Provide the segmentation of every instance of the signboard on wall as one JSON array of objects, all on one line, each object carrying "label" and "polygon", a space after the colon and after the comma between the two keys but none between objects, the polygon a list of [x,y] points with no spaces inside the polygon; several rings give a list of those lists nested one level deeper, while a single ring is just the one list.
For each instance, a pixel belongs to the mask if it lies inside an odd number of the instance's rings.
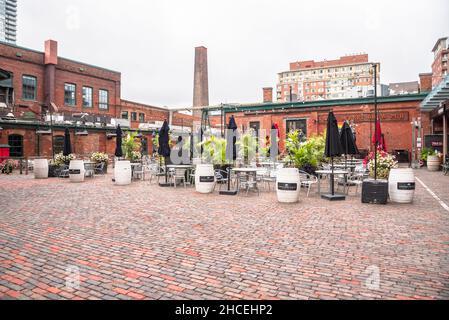
[{"label": "signboard on wall", "polygon": [[[431,148],[440,152],[443,152],[443,135],[441,134],[436,134],[432,135],[425,135],[425,144],[424,144],[426,148]],[[448,136],[448,149],[449,147],[449,134]]]},{"label": "signboard on wall", "polygon": [[[339,122],[346,120],[352,120],[357,123],[370,122],[374,122],[375,118],[373,113],[359,113],[355,114],[334,114]],[[379,114],[381,122],[408,122],[410,118],[409,112],[405,111],[399,112],[383,112]],[[320,114],[319,117],[319,123],[326,123],[327,121],[328,114]]]}]

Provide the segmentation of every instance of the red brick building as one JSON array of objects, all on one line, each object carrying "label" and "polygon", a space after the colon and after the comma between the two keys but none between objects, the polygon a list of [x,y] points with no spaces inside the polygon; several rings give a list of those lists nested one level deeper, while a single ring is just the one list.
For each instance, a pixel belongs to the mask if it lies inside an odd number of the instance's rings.
[{"label": "red brick building", "polygon": [[[45,51],[41,52],[8,44],[0,43],[0,144],[11,144],[12,155],[17,157],[52,156],[52,136],[54,149],[60,152],[63,133],[66,127],[72,128],[72,141],[74,152],[85,156],[98,151],[113,154],[115,145],[114,131],[115,123],[120,122],[131,130],[139,130],[149,143],[149,152],[151,152],[151,138],[154,130],[145,129],[147,124],[169,120],[174,125],[192,126],[191,117],[159,107],[152,106],[121,99],[121,76],[119,72],[59,57],[57,42],[48,39],[45,43]],[[50,113],[53,115],[53,133],[49,127]]]},{"label": "red brick building", "polygon": [[[334,111],[340,125],[345,120],[351,121],[355,125],[358,147],[367,151],[371,149],[371,140],[374,133],[374,103],[372,98],[364,98],[362,99],[354,99],[298,103],[271,103],[233,106],[225,107],[226,115],[226,123],[233,114],[240,129],[244,130],[251,128],[268,135],[273,124],[277,124],[280,129],[281,140],[280,148],[283,152],[285,147],[284,141],[289,131],[301,129],[307,136],[321,134],[326,131],[328,111]],[[411,122],[413,118],[417,118],[422,116],[418,106],[427,94],[417,94],[388,97],[382,97],[378,98],[381,123],[389,151],[402,150],[412,151],[412,129]],[[424,127],[428,129],[429,125],[429,118],[422,118]],[[216,126],[221,122],[219,117],[213,117],[212,121]],[[260,140],[266,137],[260,135]]]}]

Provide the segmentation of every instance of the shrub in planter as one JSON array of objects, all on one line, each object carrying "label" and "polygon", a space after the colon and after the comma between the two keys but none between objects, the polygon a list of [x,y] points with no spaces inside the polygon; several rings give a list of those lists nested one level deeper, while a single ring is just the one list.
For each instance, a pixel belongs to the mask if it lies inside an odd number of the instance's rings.
[{"label": "shrub in planter", "polygon": [[322,135],[309,137],[307,141],[302,142],[299,131],[295,131],[290,133],[289,132],[286,142],[286,147],[288,154],[287,161],[293,163],[294,167],[311,174],[315,174],[315,172],[318,167],[325,159],[324,153],[325,149],[325,137]]},{"label": "shrub in planter", "polygon": [[141,145],[137,140],[136,142],[137,137],[137,133],[128,133],[124,140],[123,138],[122,146],[124,154],[126,159],[131,161],[132,162],[140,161],[142,157],[140,150],[141,150]]},{"label": "shrub in planter", "polygon": [[243,134],[237,142],[236,144],[240,147],[239,153],[245,164],[250,164],[251,161],[256,159],[256,152],[258,147],[258,143],[254,129],[250,129],[247,133]]}]

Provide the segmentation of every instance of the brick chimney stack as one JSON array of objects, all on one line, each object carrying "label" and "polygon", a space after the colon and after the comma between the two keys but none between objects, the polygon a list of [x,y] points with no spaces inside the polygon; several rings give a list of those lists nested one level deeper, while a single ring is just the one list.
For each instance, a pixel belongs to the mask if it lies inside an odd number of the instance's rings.
[{"label": "brick chimney stack", "polygon": [[271,87],[265,87],[267,88],[263,88],[263,102],[266,103],[272,103],[273,101],[273,88]]},{"label": "brick chimney stack", "polygon": [[420,75],[419,73],[420,83],[420,92],[428,92],[432,91],[432,80],[433,74],[431,73],[421,73]]},{"label": "brick chimney stack", "polygon": [[207,48],[202,46],[195,48],[195,63],[194,86],[194,95],[193,106],[196,107],[208,106],[209,104],[208,76],[208,67]]},{"label": "brick chimney stack", "polygon": [[53,40],[47,40],[45,43],[45,54],[44,58],[45,70],[44,87],[45,99],[45,103],[49,109],[51,107],[51,103],[55,103],[55,74],[56,66],[58,63],[58,43]]}]

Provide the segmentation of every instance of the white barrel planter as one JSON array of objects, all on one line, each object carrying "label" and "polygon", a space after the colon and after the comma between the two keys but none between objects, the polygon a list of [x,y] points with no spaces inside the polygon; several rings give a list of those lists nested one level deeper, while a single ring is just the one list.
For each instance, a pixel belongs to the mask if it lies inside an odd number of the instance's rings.
[{"label": "white barrel planter", "polygon": [[301,185],[300,184],[300,178],[298,169],[294,168],[283,168],[278,170],[277,177],[276,185],[277,195],[278,201],[282,203],[295,203],[299,201],[300,189]]},{"label": "white barrel planter", "polygon": [[441,162],[440,157],[436,156],[428,156],[427,161],[427,167],[429,171],[439,171],[441,167]]},{"label": "white barrel planter", "polygon": [[34,175],[35,179],[47,179],[49,174],[49,169],[48,160],[46,159],[37,159],[35,160],[34,161]]},{"label": "white barrel planter", "polygon": [[84,161],[80,160],[71,160],[70,163],[69,168],[69,172],[70,182],[76,182],[74,183],[84,182],[85,178],[85,172]]},{"label": "white barrel planter", "polygon": [[129,185],[131,184],[132,174],[131,165],[130,161],[117,161],[115,164],[114,172],[115,180],[115,184],[119,186],[124,186]]},{"label": "white barrel planter", "polygon": [[412,203],[413,201],[415,190],[415,176],[413,170],[408,168],[406,169],[391,169],[389,177],[389,194],[391,202],[400,203]]},{"label": "white barrel planter", "polygon": [[196,166],[195,177],[195,181],[196,191],[199,193],[206,194],[211,193],[214,191],[215,183],[215,174],[213,165],[204,164],[200,164]]}]

